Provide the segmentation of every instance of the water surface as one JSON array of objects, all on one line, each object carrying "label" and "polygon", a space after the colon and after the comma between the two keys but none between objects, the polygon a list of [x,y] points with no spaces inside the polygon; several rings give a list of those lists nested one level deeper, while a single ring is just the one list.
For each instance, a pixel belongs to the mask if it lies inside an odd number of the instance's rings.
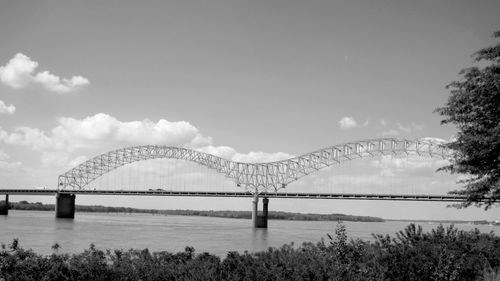
[{"label": "water surface", "polygon": [[[251,252],[265,250],[269,247],[279,247],[293,242],[296,246],[304,241],[317,242],[327,238],[326,233],[333,234],[338,222],[312,221],[292,221],[270,220],[268,229],[252,229],[250,220],[191,216],[172,216],[148,214],[106,213],[76,213],[75,219],[54,219],[54,212],[9,210],[9,216],[0,216],[0,243],[9,244],[15,238],[19,238],[22,247],[32,249],[39,253],[48,254],[52,252],[51,247],[56,242],[61,246],[61,252],[75,253],[83,251],[92,243],[101,249],[141,249],[148,248],[153,251],[167,250],[173,252],[183,251],[186,246],[193,246],[197,252],[208,252],[224,257],[228,251]],[[350,238],[372,239],[372,233],[391,234],[403,229],[409,222],[344,222]],[[483,232],[500,231],[498,226],[455,224],[457,228],[467,230],[477,227]],[[439,224],[420,223],[425,231],[434,228]]]}]

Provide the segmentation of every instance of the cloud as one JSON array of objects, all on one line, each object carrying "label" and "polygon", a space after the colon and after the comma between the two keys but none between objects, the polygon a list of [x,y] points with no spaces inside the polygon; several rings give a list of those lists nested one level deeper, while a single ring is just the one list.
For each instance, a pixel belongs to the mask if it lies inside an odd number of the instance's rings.
[{"label": "cloud", "polygon": [[245,154],[239,153],[233,148],[226,146],[206,146],[196,149],[199,151],[221,157],[222,158],[230,160],[237,162],[252,163],[256,163],[271,162],[283,160],[295,157],[290,154],[282,152],[271,153],[263,152],[250,152]]},{"label": "cloud", "polygon": [[348,129],[353,128],[358,126],[358,125],[354,118],[345,116],[347,117],[343,117],[339,122],[341,130],[342,129]]},{"label": "cloud", "polygon": [[279,152],[274,153],[258,152],[250,152],[246,154],[244,154],[238,153],[233,156],[232,160],[238,162],[252,163],[269,162],[273,162],[288,159],[294,157],[294,156],[287,153]]},{"label": "cloud", "polygon": [[380,123],[382,126],[386,126],[387,125],[387,121],[384,119],[382,119],[381,118]]},{"label": "cloud", "polygon": [[1,99],[0,101],[0,114],[13,114],[15,112],[16,108],[14,105],[6,105]]},{"label": "cloud", "polygon": [[85,156],[78,156],[72,159],[70,154],[65,151],[43,151],[40,158],[43,167],[51,167],[62,168],[67,169],[67,168],[76,166],[89,159]]},{"label": "cloud", "polygon": [[435,174],[437,169],[444,166],[449,164],[449,161],[444,159],[421,157],[407,157],[402,158],[394,157],[390,155],[384,155],[377,159],[371,161],[371,165],[381,169],[381,175],[386,176],[397,176],[428,177],[433,177]]},{"label": "cloud", "polygon": [[5,66],[0,66],[0,81],[11,88],[18,89],[24,88],[31,84],[38,84],[53,92],[60,93],[67,93],[75,91],[84,86],[90,84],[90,82],[87,78],[80,76],[74,76],[68,79],[59,77],[47,71],[35,73],[35,70],[38,66],[38,62],[32,60],[27,56],[21,53],[17,53]]},{"label": "cloud", "polygon": [[52,139],[46,135],[43,131],[35,128],[25,127],[17,127],[14,132],[10,133],[0,128],[0,140],[8,144],[21,145],[27,146],[35,150],[40,150],[48,148],[60,148],[60,144],[56,146],[57,139]]},{"label": "cloud", "polygon": [[46,71],[39,73],[34,77],[35,81],[39,83],[49,90],[58,93],[65,93],[72,92],[80,87],[90,84],[89,80],[81,76],[74,76],[70,79],[62,79]]},{"label": "cloud", "polygon": [[412,123],[409,125],[405,125],[407,126],[400,124],[402,123],[397,123],[397,125],[400,131],[402,131],[406,133],[410,133],[414,131],[419,131],[423,129],[424,127],[424,125],[422,124],[416,124]]},{"label": "cloud", "polygon": [[57,167],[65,167],[69,162],[69,154],[65,152],[61,151],[51,151],[49,152],[42,152],[41,158],[40,159],[43,166],[46,167],[52,166]]},{"label": "cloud", "polygon": [[123,122],[109,115],[102,113],[87,117],[81,120],[65,117],[59,119],[60,125],[52,130],[53,135],[67,140],[66,147],[87,147],[103,141],[113,141],[126,144],[159,144],[186,147],[197,147],[210,145],[212,141],[210,137],[203,136],[199,130],[188,122],[182,121],[173,122],[163,119],[156,122],[147,119],[140,121]]},{"label": "cloud", "polygon": [[11,159],[10,158],[10,156],[4,151],[0,149],[0,171],[13,171],[18,170],[23,167],[21,162],[8,162],[7,160]]},{"label": "cloud", "polygon": [[73,167],[78,165],[86,161],[87,159],[88,161],[88,157],[81,155],[79,156],[78,156],[73,159],[69,162],[69,166]]},{"label": "cloud", "polygon": [[410,129],[412,128],[408,126],[404,126],[400,123],[397,123],[397,125],[400,131],[407,132],[405,133],[409,133],[413,130]]},{"label": "cloud", "polygon": [[440,144],[443,144],[449,142],[445,140],[440,138],[430,137],[425,137],[420,139],[433,142],[436,142]]},{"label": "cloud", "polygon": [[[194,149],[230,160],[244,162],[269,162],[287,159],[294,156],[281,152],[274,153],[256,152],[251,152],[247,154],[239,153],[233,148],[226,146],[213,146],[211,137],[204,136],[197,128],[185,121],[172,122],[164,119],[154,122],[147,119],[140,121],[133,121],[125,122],[107,114],[101,113],[81,119],[66,117],[58,118],[58,125],[48,132],[36,128],[26,127],[18,127],[9,133],[0,127],[0,140],[7,144],[27,146],[33,150],[41,152],[41,161],[43,166],[55,166],[59,167],[78,164],[88,157],[81,154],[81,149],[93,154],[106,152],[108,150],[135,145],[147,145],[151,144],[184,147]],[[80,151],[80,156],[72,160],[71,155]]]},{"label": "cloud", "polygon": [[[418,124],[412,123],[408,125],[404,125],[401,123],[397,123],[397,129],[389,129],[381,132],[379,135],[384,136],[398,136],[404,133],[405,134],[410,134],[410,133],[423,130],[424,126],[423,124]],[[382,118],[381,122],[381,125],[385,126],[387,123]]]},{"label": "cloud", "polygon": [[36,67],[38,67],[38,63],[32,60],[28,57],[18,52],[5,66],[0,66],[0,80],[5,84],[15,89],[26,87],[33,79],[32,73],[33,73]]},{"label": "cloud", "polygon": [[58,150],[70,152],[80,148],[89,148],[103,146],[112,146],[132,144],[136,145],[147,144],[159,144],[186,147],[197,147],[211,145],[211,138],[203,136],[197,128],[185,121],[173,122],[162,119],[155,123],[147,119],[140,121],[123,122],[109,115],[102,113],[80,119],[64,117],[58,119],[59,125],[54,128],[48,133],[36,128],[24,127],[15,128],[14,132],[9,133],[0,128],[0,139],[9,144],[18,144],[27,146],[35,150],[43,151],[48,150]]},{"label": "cloud", "polygon": [[367,119],[363,124],[359,125],[357,122],[353,117],[344,116],[346,117],[341,118],[340,122],[339,120],[340,128],[344,130],[359,127],[364,127],[368,126],[369,122]]},{"label": "cloud", "polygon": [[230,160],[234,158],[232,157],[237,153],[235,149],[231,147],[225,146],[216,146],[208,145],[210,146],[205,146],[197,149],[197,150],[202,152],[220,157],[226,159]]}]

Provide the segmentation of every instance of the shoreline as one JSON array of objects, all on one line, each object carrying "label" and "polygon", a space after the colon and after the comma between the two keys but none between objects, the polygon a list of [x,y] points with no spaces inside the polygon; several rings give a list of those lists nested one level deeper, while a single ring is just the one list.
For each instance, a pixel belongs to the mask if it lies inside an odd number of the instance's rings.
[{"label": "shoreline", "polygon": [[[171,210],[143,209],[127,207],[111,207],[99,205],[75,205],[76,212],[86,212],[90,213],[94,212],[111,213],[141,213],[165,215],[194,216],[227,218],[246,219],[251,219],[251,211],[214,210],[195,210],[179,209]],[[341,221],[364,222],[384,222],[385,220],[378,217],[349,215],[341,214],[324,214],[302,213],[297,213],[277,211],[270,211],[268,214],[268,220],[286,220],[309,221]],[[10,202],[10,209],[15,210],[50,211],[56,209],[54,204],[31,203],[26,201]]]},{"label": "shoreline", "polygon": [[[404,222],[415,223],[438,224],[460,224],[483,225],[499,226],[500,222],[496,221],[480,220],[473,221],[471,220],[443,220],[421,219],[386,219],[378,217],[350,215],[335,213],[329,214],[301,213],[278,211],[270,211],[268,219],[273,220],[313,221],[338,221],[361,222]],[[116,207],[97,205],[76,205],[75,207],[77,212],[94,213],[116,213],[165,215],[211,217],[241,219],[251,219],[251,211],[217,210],[201,210],[179,209],[146,209],[126,207]],[[10,209],[24,211],[54,211],[56,205],[52,204],[44,204],[39,202],[33,203],[24,201],[18,202],[10,202]]]}]

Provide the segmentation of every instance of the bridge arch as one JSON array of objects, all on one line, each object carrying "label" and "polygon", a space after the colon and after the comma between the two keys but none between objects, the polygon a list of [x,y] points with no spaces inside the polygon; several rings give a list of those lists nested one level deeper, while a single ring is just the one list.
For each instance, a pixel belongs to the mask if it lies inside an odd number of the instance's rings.
[{"label": "bridge arch", "polygon": [[155,145],[147,145],[122,148],[99,155],[82,163],[58,176],[58,190],[73,189],[79,190],[83,189],[90,183],[101,176],[113,170],[130,163],[152,159],[158,159],[163,158],[185,160],[205,166],[227,176],[235,181],[236,185],[246,187],[249,191],[259,193],[284,188],[290,183],[326,167],[344,162],[362,158],[386,155],[416,154],[420,156],[435,157],[446,159],[451,156],[451,151],[443,146],[443,142],[430,138],[410,140],[398,138],[379,138],[345,143],[328,147],[285,160],[262,163],[247,163],[231,161],[217,156],[190,149],[169,146]]}]

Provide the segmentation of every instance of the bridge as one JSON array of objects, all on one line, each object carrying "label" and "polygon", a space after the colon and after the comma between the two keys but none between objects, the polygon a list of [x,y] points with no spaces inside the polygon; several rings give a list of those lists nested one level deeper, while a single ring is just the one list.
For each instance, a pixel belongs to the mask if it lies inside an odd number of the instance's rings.
[{"label": "bridge", "polygon": [[[431,139],[420,139],[412,140],[396,138],[381,138],[344,143],[328,147],[285,160],[262,163],[248,163],[232,161],[214,155],[191,149],[158,145],[147,145],[122,148],[99,155],[82,163],[58,176],[58,185],[56,189],[0,189],[0,194],[6,194],[4,208],[0,207],[0,213],[7,213],[8,195],[21,194],[28,195],[56,195],[56,218],[74,218],[75,195],[124,195],[147,196],[191,196],[214,197],[253,197],[252,219],[254,227],[267,227],[267,213],[269,198],[337,199],[374,200],[439,201],[459,202],[465,200],[463,196],[423,194],[419,195],[403,194],[366,193],[362,194],[352,193],[319,193],[306,190],[302,192],[286,192],[288,185],[305,177],[328,167],[363,158],[373,158],[387,155],[402,156],[414,155],[418,157],[449,159],[452,155],[452,151],[448,150],[442,143]],[[210,191],[187,191],[158,189],[154,190],[125,190],[93,189],[89,187],[92,182],[106,174],[132,163],[152,159],[171,159],[182,160],[195,163],[217,172],[232,180],[241,191],[232,192]],[[263,198],[263,213],[259,216],[258,207],[259,198]]]},{"label": "bridge", "polygon": [[[186,197],[227,197],[231,198],[254,197],[255,194],[248,192],[212,191],[179,191],[157,190],[148,191],[140,190],[75,190],[39,189],[1,189],[0,194],[7,195],[55,195],[59,194],[88,195],[118,195],[141,196],[172,196],[177,197],[181,196]],[[260,197],[273,198],[288,198],[311,199],[341,199],[364,200],[380,200],[403,201],[430,201],[453,202],[462,202],[465,198],[459,195],[424,195],[402,194],[363,194],[351,193],[312,193],[280,192],[278,193],[263,193],[259,194]]]}]

